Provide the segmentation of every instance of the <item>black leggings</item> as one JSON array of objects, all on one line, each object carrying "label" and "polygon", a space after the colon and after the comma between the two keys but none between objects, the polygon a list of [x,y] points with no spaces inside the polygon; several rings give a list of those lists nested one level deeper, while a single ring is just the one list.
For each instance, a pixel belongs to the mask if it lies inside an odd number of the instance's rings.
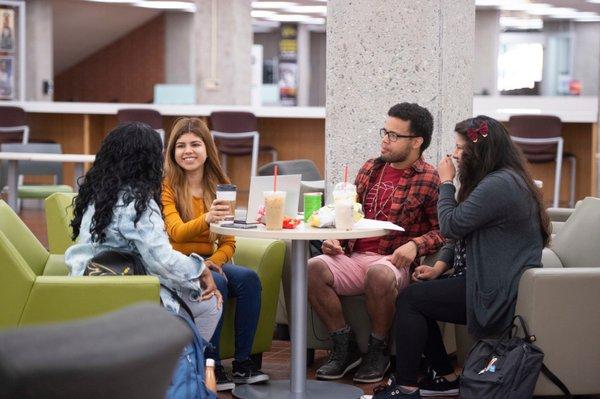
[{"label": "black leggings", "polygon": [[425,355],[437,374],[444,375],[451,374],[454,370],[446,352],[440,330],[437,321],[448,322],[458,324],[466,324],[466,284],[465,275],[411,284],[398,295],[396,307],[396,365],[397,383],[408,386],[417,386],[417,381],[421,356]]}]

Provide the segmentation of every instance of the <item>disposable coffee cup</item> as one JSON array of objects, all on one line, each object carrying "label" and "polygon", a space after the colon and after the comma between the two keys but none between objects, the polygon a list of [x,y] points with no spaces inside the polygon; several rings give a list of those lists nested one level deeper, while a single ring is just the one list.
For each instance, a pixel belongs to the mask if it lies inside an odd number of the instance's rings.
[{"label": "disposable coffee cup", "polygon": [[226,201],[230,207],[229,211],[229,215],[224,218],[224,220],[228,220],[230,221],[234,219],[235,212],[236,206],[236,199],[237,189],[236,185],[230,184],[218,184],[216,188],[216,200]]}]

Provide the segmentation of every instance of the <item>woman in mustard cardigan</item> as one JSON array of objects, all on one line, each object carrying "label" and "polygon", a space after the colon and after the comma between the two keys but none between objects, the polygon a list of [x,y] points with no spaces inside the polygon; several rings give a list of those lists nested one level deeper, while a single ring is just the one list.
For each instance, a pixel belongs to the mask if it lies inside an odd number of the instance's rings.
[{"label": "woman in mustard cardigan", "polygon": [[235,358],[233,362],[232,379],[228,376],[220,362],[219,353],[219,341],[223,320],[221,319],[211,340],[212,348],[208,347],[205,356],[216,360],[216,371],[218,390],[229,390],[234,388],[234,384],[255,383],[266,381],[270,378],[258,370],[249,357],[258,323],[261,303],[261,286],[259,278],[253,270],[230,263],[235,251],[235,237],[212,234],[209,228],[210,223],[217,222],[229,214],[229,207],[226,203],[216,200],[216,185],[230,183],[220,165],[215,144],[205,123],[197,118],[180,118],[174,125],[170,135],[165,158],[165,177],[162,196],[163,214],[168,235],[174,249],[186,254],[195,253],[205,257],[205,263],[212,271],[214,280],[225,301],[229,297],[236,297],[235,328]]}]

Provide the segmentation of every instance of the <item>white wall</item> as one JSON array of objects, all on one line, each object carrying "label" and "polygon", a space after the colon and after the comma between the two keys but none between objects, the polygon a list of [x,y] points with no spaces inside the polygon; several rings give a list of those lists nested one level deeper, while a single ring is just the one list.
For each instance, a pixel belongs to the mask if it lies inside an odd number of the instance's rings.
[{"label": "white wall", "polygon": [[485,91],[491,95],[497,95],[497,73],[499,42],[500,29],[499,22],[500,10],[477,10],[475,21],[475,41],[473,91],[476,94],[480,94]]}]

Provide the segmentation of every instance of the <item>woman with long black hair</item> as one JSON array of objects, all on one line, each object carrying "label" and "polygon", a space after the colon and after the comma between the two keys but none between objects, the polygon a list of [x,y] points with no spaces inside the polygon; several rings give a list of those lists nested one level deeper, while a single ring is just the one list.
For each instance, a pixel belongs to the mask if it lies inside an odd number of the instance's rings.
[{"label": "woman with long black hair", "polygon": [[[447,355],[437,321],[466,324],[471,335],[477,338],[497,335],[510,325],[514,314],[519,280],[525,269],[540,266],[542,250],[550,239],[549,220],[544,207],[541,194],[527,170],[523,155],[512,141],[507,130],[500,122],[486,116],[478,116],[456,124],[456,145],[453,155],[441,160],[438,170],[441,182],[439,190],[438,213],[441,232],[450,242],[443,247],[440,259],[432,266],[423,265],[416,268],[412,276],[414,281],[397,299],[396,314],[396,374],[391,377],[389,383],[376,389],[374,399],[417,398],[421,396],[449,396],[458,394],[458,378]],[[435,373],[421,382],[417,381],[422,354],[429,361]],[[460,187],[457,196],[454,181],[456,173],[452,157],[457,162]],[[451,267],[454,271],[448,276],[440,277]]]},{"label": "woman with long black hair", "polygon": [[[187,303],[194,315],[202,337],[208,341],[213,334],[220,317],[222,298],[214,283],[210,270],[205,266],[202,257],[194,254],[186,256],[172,248],[165,230],[162,214],[161,196],[163,172],[162,144],[159,135],[149,125],[134,122],[120,125],[110,132],[103,142],[94,163],[84,178],[74,202],[74,218],[71,223],[73,238],[79,241],[65,252],[65,259],[71,275],[82,275],[90,259],[101,252],[108,250],[125,250],[140,258],[148,274],[157,276],[162,284],[174,291]],[[161,288],[160,296],[165,306],[176,312],[180,311],[179,305],[168,290]]]}]

